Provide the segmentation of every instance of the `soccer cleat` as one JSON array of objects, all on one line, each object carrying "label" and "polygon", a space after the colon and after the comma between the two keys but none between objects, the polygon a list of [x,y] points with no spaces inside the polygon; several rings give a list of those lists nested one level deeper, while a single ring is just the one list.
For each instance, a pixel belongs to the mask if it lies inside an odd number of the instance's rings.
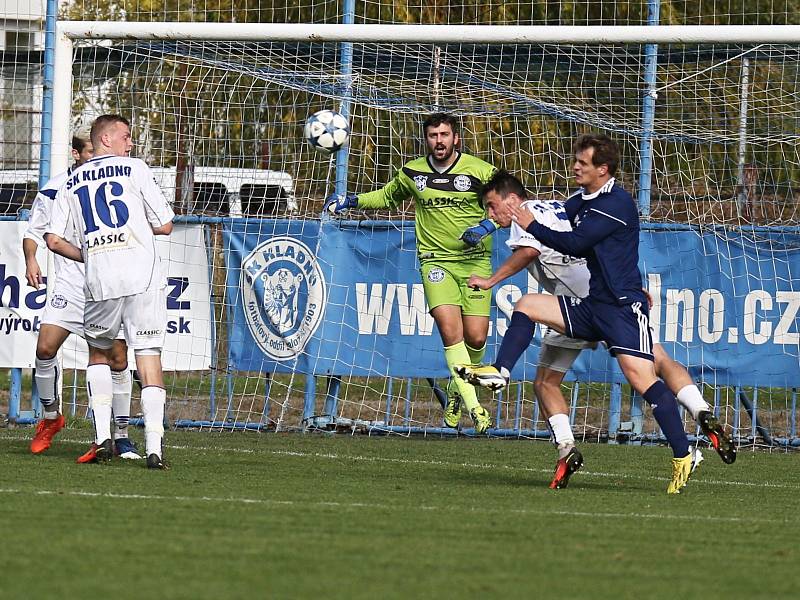
[{"label": "soccer cleat", "polygon": [[128,437],[115,439],[114,450],[115,455],[123,459],[137,460],[142,458],[133,442]]},{"label": "soccer cleat", "polygon": [[474,409],[470,413],[474,423],[474,429],[476,434],[485,434],[491,423],[491,417],[489,412],[481,406],[479,406]]},{"label": "soccer cleat", "polygon": [[558,460],[553,479],[549,485],[549,489],[562,489],[567,487],[570,479],[571,475],[578,471],[583,465],[583,459],[582,455],[578,449],[573,447],[565,457]]},{"label": "soccer cleat", "polygon": [[731,438],[727,434],[717,418],[710,411],[703,411],[698,414],[698,423],[703,433],[709,440],[711,444],[725,464],[730,464],[734,463],[736,459],[736,449]]},{"label": "soccer cleat", "polygon": [[154,453],[148,455],[146,461],[146,465],[148,469],[152,469],[167,470],[168,468],[167,464],[164,462],[163,458]]},{"label": "soccer cleat", "polygon": [[444,410],[443,420],[446,426],[452,428],[457,428],[460,421],[462,410],[462,397],[458,391],[454,379],[451,378],[446,390],[447,394],[447,401]]},{"label": "soccer cleat", "polygon": [[100,444],[93,443],[88,451],[79,457],[76,462],[80,464],[87,464],[110,461],[114,453],[112,440],[108,439]]},{"label": "soccer cleat", "polygon": [[462,365],[456,365],[454,369],[457,375],[469,383],[475,386],[479,386],[487,388],[494,392],[498,392],[507,386],[509,382],[493,365],[482,365],[474,366],[467,363]]},{"label": "soccer cleat", "polygon": [[96,455],[97,448],[97,444],[93,443],[92,444],[89,449],[84,454],[79,457],[76,462],[80,464],[86,464],[93,463],[97,462]]},{"label": "soccer cleat", "polygon": [[694,457],[694,453],[690,452],[687,456],[680,458],[672,458],[672,477],[667,489],[667,494],[679,494],[681,489],[685,486],[693,470],[699,463],[699,461],[695,462]]},{"label": "soccer cleat", "polygon": [[98,462],[107,462],[112,459],[114,454],[113,443],[111,439],[106,439],[101,443],[96,445],[95,457]]},{"label": "soccer cleat", "polygon": [[65,425],[65,417],[59,413],[56,419],[41,419],[37,425],[34,437],[31,442],[30,449],[33,454],[38,454],[43,452],[49,448],[54,437]]}]

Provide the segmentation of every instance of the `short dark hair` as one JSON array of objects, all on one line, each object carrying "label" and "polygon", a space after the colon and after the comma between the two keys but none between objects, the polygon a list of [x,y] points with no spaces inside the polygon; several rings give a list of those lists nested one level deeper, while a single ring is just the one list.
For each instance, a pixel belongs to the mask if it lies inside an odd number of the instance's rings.
[{"label": "short dark hair", "polygon": [[116,114],[105,114],[98,117],[92,124],[90,136],[92,143],[95,148],[98,148],[100,144],[100,138],[103,134],[109,125],[116,123],[122,123],[130,128],[130,122],[123,116]]},{"label": "short dark hair", "polygon": [[484,198],[490,192],[495,192],[502,198],[506,198],[511,194],[515,194],[523,199],[527,198],[528,193],[521,181],[517,177],[502,169],[498,169],[481,188],[481,197]]},{"label": "short dark hair", "polygon": [[428,127],[437,127],[442,124],[448,124],[454,133],[458,133],[458,121],[453,115],[441,112],[431,114],[423,121],[423,133],[426,133]]},{"label": "short dark hair", "polygon": [[89,143],[91,139],[84,132],[77,134],[73,135],[71,145],[72,149],[79,153],[81,153]]},{"label": "short dark hair", "polygon": [[617,144],[609,137],[603,134],[583,134],[577,138],[572,151],[575,153],[593,148],[592,163],[595,166],[607,165],[609,175],[615,176],[619,163],[619,149]]}]

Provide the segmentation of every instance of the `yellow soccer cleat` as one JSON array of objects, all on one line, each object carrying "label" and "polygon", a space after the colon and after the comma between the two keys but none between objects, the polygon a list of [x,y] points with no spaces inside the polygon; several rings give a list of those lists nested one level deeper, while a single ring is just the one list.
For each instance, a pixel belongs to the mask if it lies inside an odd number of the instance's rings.
[{"label": "yellow soccer cleat", "polygon": [[474,429],[476,434],[485,434],[491,424],[491,415],[487,410],[480,406],[478,406],[470,412],[474,423]]},{"label": "yellow soccer cleat", "polygon": [[681,490],[685,486],[693,472],[697,469],[700,463],[704,460],[701,452],[697,449],[693,449],[685,458],[672,458],[672,478],[667,489],[667,494],[679,494]]},{"label": "yellow soccer cleat", "polygon": [[462,398],[458,390],[454,379],[451,378],[446,389],[447,402],[444,408],[444,412],[443,419],[446,426],[452,428],[457,428],[461,418],[462,410]]},{"label": "yellow soccer cleat", "polygon": [[494,392],[498,392],[505,388],[509,382],[493,365],[481,365],[475,366],[468,364],[454,366],[455,373],[464,380],[474,386],[479,386],[487,388]]}]

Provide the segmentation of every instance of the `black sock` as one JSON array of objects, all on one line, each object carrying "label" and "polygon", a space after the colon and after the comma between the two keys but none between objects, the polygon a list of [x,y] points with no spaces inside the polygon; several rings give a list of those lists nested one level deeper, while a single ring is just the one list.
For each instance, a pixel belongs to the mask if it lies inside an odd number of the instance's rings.
[{"label": "black sock", "polygon": [[673,394],[662,381],[658,380],[642,395],[653,408],[653,415],[672,449],[674,457],[683,458],[689,454],[689,443],[678,409],[678,404]]},{"label": "black sock", "polygon": [[533,337],[535,330],[535,323],[525,314],[518,311],[513,311],[510,325],[504,336],[499,350],[498,351],[494,365],[498,370],[506,369],[509,374],[521,356],[529,346]]}]

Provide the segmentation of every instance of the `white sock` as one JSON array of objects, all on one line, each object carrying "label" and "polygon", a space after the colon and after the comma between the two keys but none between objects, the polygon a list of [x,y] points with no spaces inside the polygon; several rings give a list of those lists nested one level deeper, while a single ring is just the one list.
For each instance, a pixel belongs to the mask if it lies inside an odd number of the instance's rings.
[{"label": "white sock", "polygon": [[128,438],[128,427],[130,416],[132,378],[129,370],[126,369],[122,371],[112,371],[112,408],[115,425],[114,439]]},{"label": "white sock", "polygon": [[106,440],[111,438],[111,432],[110,423],[112,415],[112,380],[110,366],[101,364],[87,366],[86,379],[90,405],[93,411],[96,436],[96,443],[99,444]]},{"label": "white sock", "polygon": [[155,454],[160,457],[162,456],[162,444],[164,429],[163,425],[166,394],[166,389],[155,386],[147,386],[142,389],[141,396],[141,403],[144,416],[146,455]]},{"label": "white sock", "polygon": [[697,386],[693,384],[689,384],[684,387],[677,393],[677,402],[692,414],[693,419],[697,420],[699,412],[706,411],[711,411],[711,408],[705,400]]},{"label": "white sock", "polygon": [[555,414],[548,419],[549,424],[555,438],[555,442],[558,447],[574,445],[574,436],[570,424],[568,415],[564,414]]},{"label": "white sock", "polygon": [[59,405],[57,393],[58,361],[56,357],[48,359],[41,359],[37,356],[35,359],[35,379],[45,419],[56,419],[59,411]]}]

